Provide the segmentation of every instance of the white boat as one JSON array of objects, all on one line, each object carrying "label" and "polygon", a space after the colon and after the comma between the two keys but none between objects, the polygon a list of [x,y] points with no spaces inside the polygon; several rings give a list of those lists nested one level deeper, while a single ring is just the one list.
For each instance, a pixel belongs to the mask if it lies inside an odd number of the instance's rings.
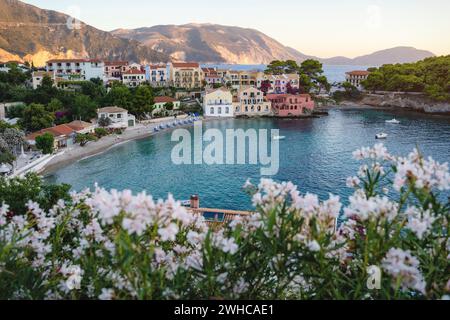
[{"label": "white boat", "polygon": [[186,207],[190,207],[191,203],[191,201],[189,200],[182,200],[181,203],[182,206]]},{"label": "white boat", "polygon": [[398,120],[394,118],[395,119],[389,120],[387,120],[386,123],[395,124],[400,124],[400,120],[399,122]]},{"label": "white boat", "polygon": [[388,136],[388,134],[386,133],[380,133],[376,135],[376,139],[386,139]]},{"label": "white boat", "polygon": [[286,138],[285,136],[273,136],[273,138],[272,136],[273,140],[282,140]]}]

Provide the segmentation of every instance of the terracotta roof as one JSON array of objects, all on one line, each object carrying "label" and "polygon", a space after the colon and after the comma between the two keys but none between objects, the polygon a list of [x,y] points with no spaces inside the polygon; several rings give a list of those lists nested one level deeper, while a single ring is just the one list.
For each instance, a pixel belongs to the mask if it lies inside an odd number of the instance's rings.
[{"label": "terracotta roof", "polygon": [[28,140],[35,140],[36,137],[48,133],[52,134],[55,137],[66,136],[70,135],[76,131],[66,124],[62,124],[57,126],[43,129],[39,131],[30,134],[26,136],[27,141]]},{"label": "terracotta roof", "polygon": [[157,96],[159,97],[155,97],[154,100],[155,103],[161,103],[174,102],[179,101],[171,97],[165,96]]},{"label": "terracotta roof", "polygon": [[199,68],[199,64],[197,63],[172,63],[173,67],[180,68]]},{"label": "terracotta roof", "polygon": [[66,124],[68,126],[73,129],[73,130],[78,131],[88,128],[92,127],[94,125],[91,123],[79,120],[76,120]]},{"label": "terracotta roof", "polygon": [[106,107],[98,109],[98,113],[118,113],[127,112],[127,110],[122,108],[120,108],[116,106],[109,106],[111,107]]},{"label": "terracotta roof", "polygon": [[351,71],[346,73],[346,74],[351,75],[362,76],[366,76],[370,74],[370,72],[366,71],[358,70],[354,70],[356,71]]},{"label": "terracotta roof", "polygon": [[53,75],[53,73],[44,71],[37,71],[32,73],[32,77],[42,77],[48,75],[46,76],[52,77]]},{"label": "terracotta roof", "polygon": [[46,62],[49,63],[74,63],[91,62],[102,62],[102,60],[96,59],[53,59]]},{"label": "terracotta roof", "polygon": [[166,65],[149,65],[150,69],[162,69],[162,68],[166,69]]},{"label": "terracotta roof", "polygon": [[145,71],[138,70],[136,69],[133,69],[129,70],[123,73],[123,74],[127,75],[132,74],[145,74]]},{"label": "terracotta roof", "polygon": [[105,61],[105,66],[126,66],[130,63],[127,61]]}]

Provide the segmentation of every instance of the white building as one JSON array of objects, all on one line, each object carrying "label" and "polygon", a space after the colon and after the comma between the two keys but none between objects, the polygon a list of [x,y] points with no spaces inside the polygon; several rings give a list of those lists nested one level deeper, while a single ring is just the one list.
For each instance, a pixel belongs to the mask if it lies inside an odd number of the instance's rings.
[{"label": "white building", "polygon": [[367,79],[371,72],[367,71],[356,70],[356,71],[347,72],[346,75],[346,81],[353,85],[354,86],[359,90],[362,90],[363,88],[361,84],[362,81],[367,80]]},{"label": "white building", "polygon": [[140,85],[146,81],[145,76],[145,72],[137,69],[131,69],[123,73],[122,77],[123,79],[122,80],[123,84],[124,84],[130,87],[136,87]]},{"label": "white building", "polygon": [[103,108],[97,110],[98,118],[99,119],[109,118],[111,122],[109,128],[123,128],[134,127],[136,124],[135,116],[128,114],[128,110],[114,106],[111,107],[107,107]]},{"label": "white building", "polygon": [[210,91],[207,91],[204,97],[203,103],[204,117],[234,117],[233,98],[232,94],[229,90],[222,88]]},{"label": "white building", "polygon": [[292,89],[299,89],[299,74],[290,74],[272,75],[264,74],[263,72],[259,72],[257,78],[257,88],[261,88],[262,83],[265,81],[269,81],[270,87],[267,93],[272,94],[283,94],[288,93],[288,85],[290,85]]},{"label": "white building", "polygon": [[105,65],[103,61],[95,59],[56,59],[47,61],[46,66],[46,71],[49,72],[55,73],[56,76],[64,78],[70,80],[89,80],[97,78],[104,80]]},{"label": "white building", "polygon": [[10,61],[6,62],[0,62],[0,72],[9,72],[10,68],[10,65],[14,64],[17,65],[18,69],[23,72],[25,72],[29,70],[29,67],[28,67],[23,63],[19,61]]},{"label": "white building", "polygon": [[167,85],[168,83],[169,66],[162,64],[159,65],[150,65],[146,66],[146,78],[152,86],[157,87],[163,87]]}]

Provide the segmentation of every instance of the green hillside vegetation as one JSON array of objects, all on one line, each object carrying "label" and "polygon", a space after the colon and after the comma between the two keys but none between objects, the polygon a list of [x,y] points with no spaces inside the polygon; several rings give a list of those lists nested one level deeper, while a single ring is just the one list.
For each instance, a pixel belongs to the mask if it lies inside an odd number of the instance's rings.
[{"label": "green hillside vegetation", "polygon": [[367,80],[362,83],[365,89],[372,91],[392,91],[415,92],[423,92],[430,98],[434,100],[443,102],[450,101],[450,55],[446,56],[436,57],[426,59],[415,63],[397,64],[394,65],[390,64],[384,65],[379,68],[372,68],[368,70],[372,72],[369,76]]}]

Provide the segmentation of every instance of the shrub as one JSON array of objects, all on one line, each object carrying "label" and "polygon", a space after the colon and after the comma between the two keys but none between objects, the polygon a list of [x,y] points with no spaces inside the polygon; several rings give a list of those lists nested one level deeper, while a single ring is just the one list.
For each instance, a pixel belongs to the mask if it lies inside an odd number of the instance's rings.
[{"label": "shrub", "polygon": [[[6,202],[0,209],[0,299],[198,299],[223,298],[248,299],[440,299],[450,292],[449,273],[450,244],[449,235],[450,204],[443,202],[445,193],[450,189],[450,177],[447,164],[440,164],[430,158],[426,159],[415,149],[407,158],[391,156],[382,144],[356,151],[354,157],[364,162],[357,176],[348,178],[347,185],[356,189],[345,209],[337,196],[330,195],[329,200],[321,201],[311,193],[301,194],[292,183],[278,183],[263,179],[257,187],[248,182],[245,187],[252,197],[256,213],[233,220],[224,226],[208,225],[202,216],[190,213],[170,196],[166,201],[155,201],[144,193],[135,196],[129,191],[107,191],[100,189],[72,194],[71,202],[59,201],[50,211],[42,210],[38,204],[30,201],[27,212],[11,220]],[[378,268],[383,271],[378,290],[370,290],[367,285],[369,274]],[[342,221],[335,225],[339,215]]]},{"label": "shrub", "polygon": [[96,128],[95,131],[95,135],[99,138],[101,138],[105,136],[109,135],[108,129],[107,131],[105,128]]},{"label": "shrub", "polygon": [[40,150],[45,154],[49,154],[53,153],[54,149],[54,139],[53,135],[47,132],[40,136],[37,136],[35,139],[36,144],[36,148]]}]

